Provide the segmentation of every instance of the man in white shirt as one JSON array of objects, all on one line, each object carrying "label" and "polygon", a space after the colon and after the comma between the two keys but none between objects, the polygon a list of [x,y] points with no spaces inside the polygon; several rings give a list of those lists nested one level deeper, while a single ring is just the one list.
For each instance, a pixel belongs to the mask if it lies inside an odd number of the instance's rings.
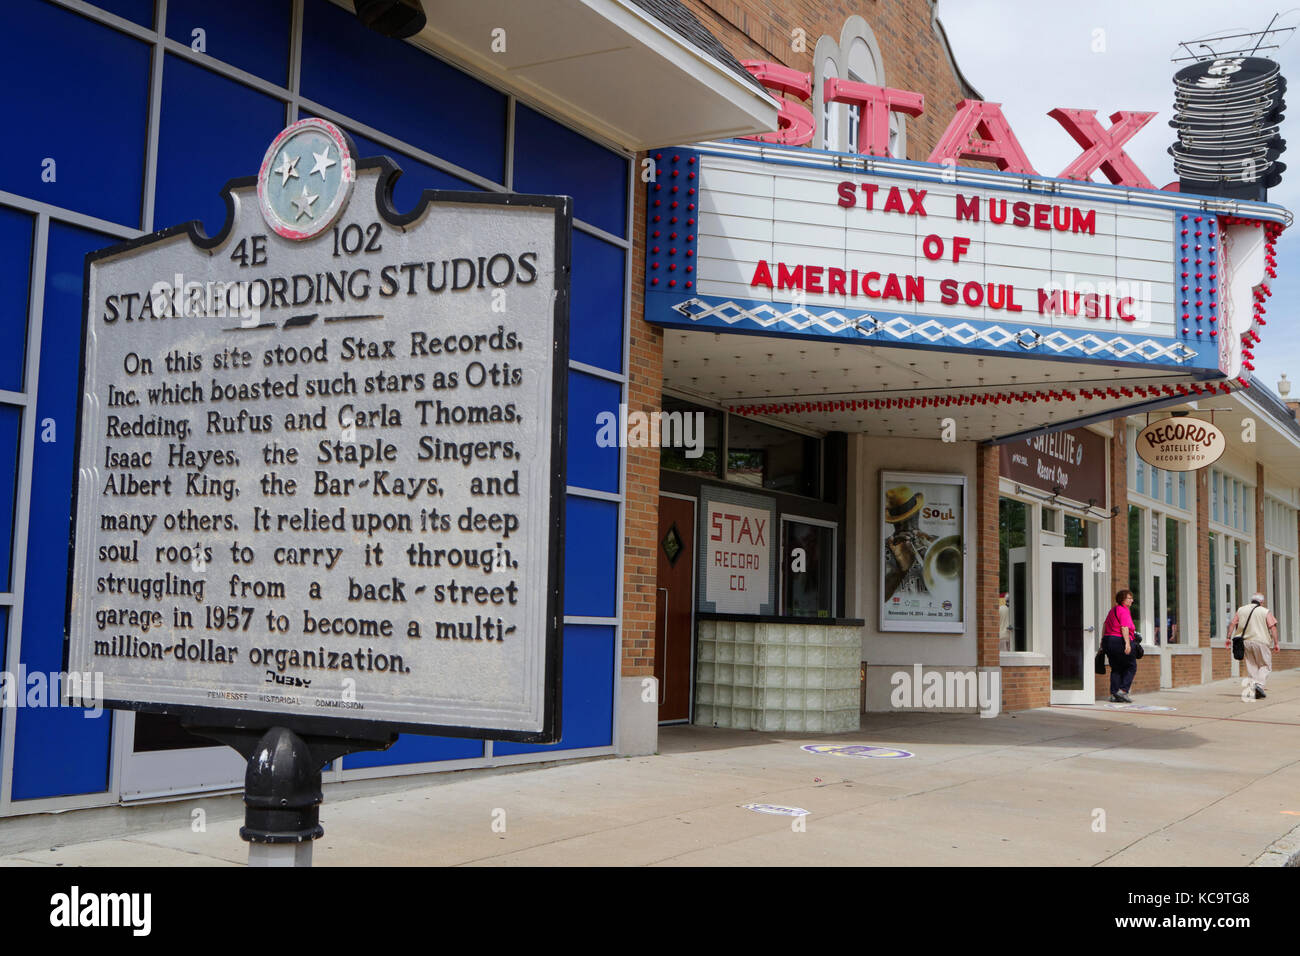
[{"label": "man in white shirt", "polygon": [[1271,651],[1280,651],[1277,620],[1264,605],[1265,599],[1263,593],[1255,593],[1251,599],[1251,604],[1238,608],[1229,624],[1226,643],[1230,649],[1233,636],[1244,636],[1245,662],[1249,679],[1255,683],[1255,699],[1264,699],[1266,682],[1271,669]]}]

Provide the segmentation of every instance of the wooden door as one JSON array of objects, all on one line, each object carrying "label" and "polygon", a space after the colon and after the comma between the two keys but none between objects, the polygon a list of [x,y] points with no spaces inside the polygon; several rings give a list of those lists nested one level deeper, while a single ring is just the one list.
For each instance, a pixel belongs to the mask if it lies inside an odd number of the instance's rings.
[{"label": "wooden door", "polygon": [[661,495],[659,502],[659,519],[657,545],[655,672],[659,685],[659,721],[664,722],[689,720],[693,646],[693,576],[695,545],[695,501]]}]

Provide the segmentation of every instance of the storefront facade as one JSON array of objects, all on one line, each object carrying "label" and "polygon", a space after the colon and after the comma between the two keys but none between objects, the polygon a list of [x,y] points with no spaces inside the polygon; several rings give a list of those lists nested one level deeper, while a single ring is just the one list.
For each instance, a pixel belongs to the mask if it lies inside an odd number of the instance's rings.
[{"label": "storefront facade", "polygon": [[[719,35],[769,87],[785,94],[782,129],[758,146],[733,140],[651,151],[671,174],[642,193],[646,249],[632,347],[646,356],[645,374],[632,381],[633,402],[699,412],[717,437],[700,475],[680,455],[629,452],[647,465],[629,486],[629,516],[645,515],[637,548],[629,551],[624,627],[644,635],[625,656],[623,675],[665,675],[663,660],[691,662],[697,683],[675,688],[679,706],[659,719],[752,729],[825,729],[826,675],[809,671],[805,646],[825,660],[836,642],[825,630],[859,631],[861,710],[988,710],[1091,703],[1109,692],[1092,673],[1092,656],[1116,590],[1130,587],[1147,653],[1135,689],[1183,686],[1238,674],[1222,647],[1227,614],[1260,587],[1273,602],[1289,600],[1293,481],[1285,477],[1295,415],[1247,375],[1273,268],[1272,239],[1290,213],[1261,203],[1229,206],[1123,179],[1112,187],[1012,173],[1032,168],[992,119],[974,132],[1000,142],[951,160],[947,104],[979,98],[957,71],[929,4],[898,4],[864,19],[847,10],[828,9],[802,54],[774,46],[763,33],[719,26]],[[1135,453],[1135,433],[1150,422],[1182,415],[1216,421],[1225,431],[1237,518],[1210,520],[1212,471],[1154,470]],[[774,536],[752,564],[772,581],[760,595],[732,576],[736,607],[721,623],[705,578],[741,559],[724,517],[767,514],[774,526],[819,520],[825,529],[800,541]],[[668,580],[666,509],[682,522],[694,510],[696,568]],[[1277,456],[1269,545],[1256,533],[1255,473],[1262,455]],[[815,478],[784,486],[788,446],[822,445]],[[840,79],[888,87],[876,101],[830,102]],[[1228,410],[1259,394],[1258,437],[1243,438]],[[905,564],[918,532],[936,551],[920,551],[921,582],[907,581]],[[911,691],[933,679],[935,686],[971,688],[965,700]],[[978,679],[997,674],[998,703],[975,698]],[[1086,234],[1093,214],[1112,225],[1113,245]],[[835,558],[808,563],[821,539],[835,542]],[[775,598],[795,590],[817,596],[802,608]],[[1099,276],[1097,253],[1129,260]],[[872,137],[858,121],[875,108],[879,122]],[[1002,173],[981,174],[990,153],[1001,157]],[[661,544],[653,562],[639,543],[648,538]],[[919,58],[933,67],[924,77],[908,73]],[[1283,627],[1282,667],[1294,639]],[[655,573],[656,591],[634,587]]]},{"label": "storefront facade", "polygon": [[[0,709],[0,815],[36,813],[240,788],[245,762],[231,751],[187,734],[171,718],[60,707],[46,680],[62,669],[84,258],[90,251],[198,217],[210,236],[226,221],[220,189],[231,177],[252,175],[279,130],[303,116],[322,116],[350,134],[360,157],[388,155],[403,169],[392,202],[409,210],[425,188],[566,195],[574,198],[565,510],[562,741],[550,746],[405,735],[389,751],[352,754],[327,768],[325,782],[614,753],[619,727],[617,710],[622,594],[620,579],[627,463],[621,447],[596,443],[595,414],[627,402],[636,149],[665,138],[770,129],[776,106],[758,85],[652,13],[622,3],[594,13],[577,3],[549,11],[568,47],[557,52],[527,9],[506,10],[481,31],[462,19],[436,19],[411,42],[386,38],[361,26],[348,3],[307,0],[214,3],[179,0],[110,0],[93,4],[25,0],[8,8],[2,46],[12,147],[0,167],[0,237],[5,253],[0,434],[4,469],[0,655],[13,703]],[[667,123],[588,79],[628,73],[656,77],[695,105]],[[619,65],[600,58],[611,45],[625,51]]]},{"label": "storefront facade", "polygon": [[[653,753],[661,723],[814,733],[854,731],[862,711],[937,709],[990,712],[1093,700],[1092,643],[1116,587],[1132,586],[1150,651],[1134,689],[1179,686],[1236,674],[1222,643],[1226,614],[1258,587],[1284,622],[1281,667],[1297,665],[1300,434],[1289,406],[1259,388],[1240,389],[1242,350],[1215,341],[1212,295],[1182,303],[1181,233],[1270,229],[1290,219],[1284,209],[1045,176],[962,154],[948,133],[958,101],[981,99],[956,66],[931,0],[822,4],[794,31],[763,4],[726,0],[560,3],[564,29],[547,29],[525,5],[468,5],[407,43],[378,37],[332,0],[213,4],[187,0],[21,1],[3,44],[10,89],[40,88],[11,108],[15,128],[31,131],[0,165],[0,231],[8,277],[0,354],[0,453],[4,459],[0,656],[6,673],[52,673],[61,667],[68,558],[67,537],[84,255],[197,216],[213,234],[223,221],[222,183],[251,171],[281,127],[317,115],[348,131],[362,156],[388,154],[404,169],[393,202],[407,209],[424,188],[569,195],[575,200],[568,392],[562,742],[548,746],[404,735],[390,751],[347,756],[326,771],[326,782],[588,756]],[[158,718],[51,707],[0,708],[0,816],[108,805],[239,788],[244,762]],[[1180,411],[1216,419],[1231,439],[1225,458],[1198,473],[1153,472],[1133,451],[1137,428]],[[921,693],[931,676],[972,690],[961,702]],[[1071,286],[1078,280],[1146,284],[1143,296]],[[884,89],[895,108],[882,111],[839,83]],[[82,158],[86,141],[113,144],[90,169]],[[985,116],[971,128],[990,140],[1007,141]],[[1205,287],[1226,296],[1228,273]]]}]

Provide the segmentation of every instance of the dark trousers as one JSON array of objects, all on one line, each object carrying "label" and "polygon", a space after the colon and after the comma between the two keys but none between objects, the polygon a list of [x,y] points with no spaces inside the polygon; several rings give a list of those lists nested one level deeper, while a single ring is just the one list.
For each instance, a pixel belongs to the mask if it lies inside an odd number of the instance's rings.
[{"label": "dark trousers", "polygon": [[1122,636],[1103,636],[1103,648],[1105,649],[1110,670],[1110,692],[1113,697],[1119,690],[1128,693],[1136,672],[1137,659],[1134,653],[1125,654],[1125,643]]}]

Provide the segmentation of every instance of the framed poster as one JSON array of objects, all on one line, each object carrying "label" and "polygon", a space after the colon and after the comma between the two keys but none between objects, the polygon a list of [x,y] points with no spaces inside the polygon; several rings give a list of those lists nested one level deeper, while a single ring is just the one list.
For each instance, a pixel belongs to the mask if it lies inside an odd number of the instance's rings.
[{"label": "framed poster", "polygon": [[882,472],[880,508],[880,630],[950,633],[964,633],[965,585],[968,573],[964,531],[966,476],[960,475]]}]

